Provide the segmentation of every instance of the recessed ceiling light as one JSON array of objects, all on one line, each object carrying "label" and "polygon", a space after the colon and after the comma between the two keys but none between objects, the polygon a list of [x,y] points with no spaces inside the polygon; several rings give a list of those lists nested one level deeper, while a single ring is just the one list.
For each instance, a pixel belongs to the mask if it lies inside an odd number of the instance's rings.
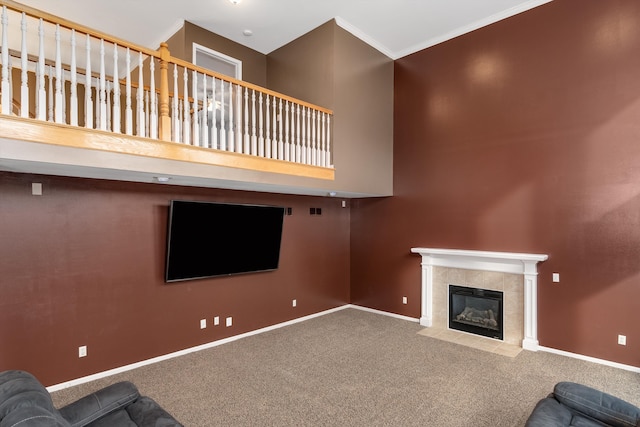
[{"label": "recessed ceiling light", "polygon": [[168,182],[170,179],[170,177],[162,176],[157,176],[159,177],[154,177],[157,182],[164,183]]},{"label": "recessed ceiling light", "polygon": [[242,1],[240,0],[229,0],[231,3],[235,5],[240,3]]},{"label": "recessed ceiling light", "polygon": [[253,35],[253,34],[252,30],[248,29],[247,29],[243,31],[243,35],[248,37]]}]

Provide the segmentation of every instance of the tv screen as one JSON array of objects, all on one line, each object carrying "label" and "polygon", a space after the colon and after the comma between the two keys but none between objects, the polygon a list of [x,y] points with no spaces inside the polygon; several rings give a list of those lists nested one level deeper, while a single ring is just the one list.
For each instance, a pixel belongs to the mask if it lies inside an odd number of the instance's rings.
[{"label": "tv screen", "polygon": [[172,200],[170,204],[169,213],[168,236],[165,281],[169,282],[253,272],[274,270],[278,268],[283,224],[284,208],[272,206]]}]

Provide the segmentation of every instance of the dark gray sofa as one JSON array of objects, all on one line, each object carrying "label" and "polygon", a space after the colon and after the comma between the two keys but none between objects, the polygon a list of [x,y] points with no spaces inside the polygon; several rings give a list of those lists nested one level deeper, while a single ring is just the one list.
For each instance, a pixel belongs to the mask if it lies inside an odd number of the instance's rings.
[{"label": "dark gray sofa", "polygon": [[150,398],[141,396],[135,386],[129,382],[115,383],[59,409],[55,409],[50,395],[44,386],[31,374],[24,371],[12,370],[0,372],[0,427],[79,427],[83,426],[98,427],[127,427],[131,426],[160,427],[182,427],[182,425]]},{"label": "dark gray sofa", "polygon": [[566,426],[589,427],[613,426],[618,427],[640,427],[640,408],[614,396],[583,385],[570,382],[560,382],[554,387],[554,391],[546,398],[538,402],[526,423],[526,427],[561,427]]}]

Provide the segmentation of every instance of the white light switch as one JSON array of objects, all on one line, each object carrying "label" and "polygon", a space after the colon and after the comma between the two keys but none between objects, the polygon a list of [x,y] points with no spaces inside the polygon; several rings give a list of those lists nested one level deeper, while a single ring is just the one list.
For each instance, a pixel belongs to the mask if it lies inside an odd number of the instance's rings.
[{"label": "white light switch", "polygon": [[553,273],[552,277],[552,281],[555,283],[559,283],[560,281],[559,273]]}]

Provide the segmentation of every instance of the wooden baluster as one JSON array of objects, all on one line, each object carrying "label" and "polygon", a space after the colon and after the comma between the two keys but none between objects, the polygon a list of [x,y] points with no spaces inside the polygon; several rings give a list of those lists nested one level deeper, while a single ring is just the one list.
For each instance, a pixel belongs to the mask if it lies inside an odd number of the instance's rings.
[{"label": "wooden baluster", "polygon": [[104,41],[102,38],[100,41],[100,63],[99,98],[99,120],[98,125],[100,130],[107,130],[107,123],[106,116],[107,112],[106,97],[106,84],[105,61],[105,55]]},{"label": "wooden baluster", "polygon": [[318,112],[314,108],[312,118],[312,129],[311,152],[312,156],[311,163],[312,165],[317,166],[318,165],[317,156],[317,144],[319,143],[317,135],[318,135],[317,118]]},{"label": "wooden baluster", "polygon": [[212,113],[211,130],[211,148],[217,149],[220,148],[218,144],[218,128],[217,123],[216,100],[216,78],[212,76],[212,94],[209,99],[210,107],[208,110],[207,117],[210,111]]},{"label": "wooden baluster", "polygon": [[[70,40],[71,45],[70,84],[70,95],[69,99],[70,105],[70,110],[69,112],[70,116],[69,121],[72,126],[78,126],[78,108],[77,85],[77,75],[76,42],[75,30],[72,28]],[[66,96],[62,98],[66,100]]]},{"label": "wooden baluster", "polygon": [[168,141],[173,140],[173,135],[169,104],[169,88],[168,67],[170,54],[167,43],[161,43],[159,53],[160,51],[160,84],[159,107],[159,117],[160,139],[164,141]]},{"label": "wooden baluster", "polygon": [[53,87],[53,68],[49,64],[48,69],[48,78],[47,95],[48,105],[47,116],[47,120],[53,122],[54,118],[54,97],[55,95]]},{"label": "wooden baluster", "polygon": [[289,111],[290,107],[288,99],[285,103],[285,115],[284,119],[285,121],[285,125],[284,130],[285,128],[284,155],[284,161],[290,161],[290,144],[289,137],[290,139],[289,118]]},{"label": "wooden baluster", "polygon": [[44,42],[44,26],[42,17],[39,22],[39,49],[37,75],[38,87],[38,94],[36,100],[36,112],[37,110],[36,118],[45,122],[47,113],[46,109],[47,107],[45,83],[45,78],[46,70],[45,65]]},{"label": "wooden baluster", "polygon": [[[225,150],[227,149],[227,143],[224,131],[224,115],[221,111],[222,117],[220,124],[220,138],[218,138],[218,118],[216,114],[216,78],[211,76],[211,97],[208,96],[206,82],[203,89],[206,102],[202,102],[202,114],[206,119],[206,125],[202,130],[207,133],[207,137],[209,137],[209,112],[211,112],[211,148]],[[222,93],[221,98],[224,99],[224,82],[220,80],[220,90]],[[205,83],[207,80],[207,74],[203,75]]]},{"label": "wooden baluster", "polygon": [[308,164],[313,164],[313,109],[309,107],[308,116]]},{"label": "wooden baluster", "polygon": [[[235,145],[235,152],[242,152],[242,125],[241,127],[242,119],[242,87],[237,83],[235,92],[236,96],[236,108],[235,131],[236,136]],[[233,122],[230,122],[230,126],[234,126]],[[230,90],[230,99],[233,92]],[[231,83],[228,84],[232,87]]]},{"label": "wooden baluster", "polygon": [[315,141],[314,150],[315,160],[313,164],[316,166],[320,166],[320,158],[319,154],[321,141],[320,134],[321,133],[320,118],[321,112],[316,110],[315,113]]},{"label": "wooden baluster", "polygon": [[249,115],[248,111],[249,105],[249,101],[248,88],[245,88],[244,93],[244,138],[243,153],[250,153],[249,140]]},{"label": "wooden baluster", "polygon": [[65,119],[67,110],[66,99],[67,99],[66,88],[66,78],[64,72],[63,74],[62,72],[61,77],[62,102],[63,122],[64,123],[66,123]]},{"label": "wooden baluster", "polygon": [[[178,99],[178,127],[177,131],[181,138],[182,138],[182,129],[184,117],[183,114],[183,106],[184,104],[182,99]],[[182,141],[183,143],[185,142],[181,139],[181,143]]]},{"label": "wooden baluster", "polygon": [[125,132],[128,136],[133,134],[133,121],[132,110],[131,87],[131,62],[130,49],[131,48],[127,47],[126,54],[126,72],[125,95]]},{"label": "wooden baluster", "polygon": [[[27,24],[26,15],[23,11],[22,15],[21,26],[22,39],[21,48],[21,95],[20,116],[25,118],[29,117],[29,111],[30,107],[29,100],[28,75],[28,62],[27,39]],[[3,41],[3,47],[5,44]]]},{"label": "wooden baluster", "polygon": [[118,45],[114,43],[113,54],[114,69],[113,72],[113,89],[112,128],[113,132],[117,133],[121,133],[121,116],[120,93],[119,73],[118,64]]},{"label": "wooden baluster", "polygon": [[[203,107],[201,111],[200,104],[198,101],[198,73],[194,71],[193,73],[195,84],[193,87],[193,138],[196,144],[202,139],[201,143],[203,147],[209,148],[209,119],[206,106],[207,102],[207,74],[202,74],[202,103]],[[202,125],[200,121],[200,116],[202,116]]]},{"label": "wooden baluster", "polygon": [[325,157],[326,156],[325,164],[327,167],[331,167],[331,149],[330,145],[331,127],[331,115],[327,114],[327,141]]},{"label": "wooden baluster", "polygon": [[[198,100],[198,86],[193,86],[193,106],[193,116],[194,124],[193,128],[198,130],[200,136],[194,136],[195,140],[202,139],[202,146],[206,148],[217,148],[217,136],[209,134],[209,103],[211,103],[211,99],[209,96],[207,87],[208,83],[207,75],[203,73],[202,76],[202,108],[200,108],[200,103]],[[216,83],[214,78],[212,83],[214,92]],[[197,75],[194,70],[194,75]]]},{"label": "wooden baluster", "polygon": [[90,36],[88,33],[86,36],[86,43],[85,48],[86,52],[85,79],[85,127],[91,129],[93,128],[93,111],[92,88],[91,65],[91,41]]},{"label": "wooden baluster", "polygon": [[256,126],[256,107],[255,103],[256,103],[255,89],[252,89],[251,102],[251,144],[250,151],[251,155],[257,155],[257,147]]},{"label": "wooden baluster", "polygon": [[202,146],[200,139],[199,116],[199,112],[200,110],[198,100],[198,74],[194,69],[192,72],[192,86],[193,108],[193,114],[192,123],[193,129],[192,131],[193,145],[198,146]]},{"label": "wooden baluster", "polygon": [[[233,130],[233,109],[235,105],[233,101],[233,83],[229,82],[229,142],[229,147],[227,147],[227,151],[232,151],[235,149],[234,145],[235,138],[235,134]],[[222,98],[222,111],[226,110],[225,109],[224,102],[224,98]],[[221,126],[224,126],[224,120],[222,120]],[[224,80],[221,85],[224,86]]]},{"label": "wooden baluster", "polygon": [[178,75],[177,64],[174,64],[173,77],[173,91],[172,114],[172,140],[175,142],[181,142],[181,133],[179,130],[180,126],[179,117],[179,98],[178,79]]},{"label": "wooden baluster", "polygon": [[300,104],[296,104],[296,135],[295,158],[295,162],[301,163],[301,111]]},{"label": "wooden baluster", "polygon": [[321,146],[319,151],[320,159],[319,166],[326,166],[325,159],[326,161],[326,156],[325,156],[327,145],[327,139],[326,141],[327,136],[325,128],[326,124],[326,114],[324,113],[320,113],[322,117],[322,146]]},{"label": "wooden baluster", "polygon": [[112,102],[111,98],[112,88],[112,84],[110,81],[106,81],[105,90],[106,100],[105,98],[106,110],[106,129],[109,130],[113,129],[112,126],[112,108],[111,110]]},{"label": "wooden baluster", "polygon": [[57,123],[63,123],[63,116],[62,105],[63,101],[62,94],[62,78],[61,57],[60,34],[60,25],[56,23],[55,38],[55,100],[54,121]]},{"label": "wooden baluster", "polygon": [[12,99],[10,94],[11,90],[11,86],[9,82],[9,51],[8,28],[8,22],[7,6],[2,6],[2,49],[1,53],[2,59],[1,95],[1,113],[7,115],[11,114],[11,109]]},{"label": "wooden baluster", "polygon": [[155,82],[155,57],[149,57],[150,65],[150,92],[149,133],[149,137],[154,139],[158,139],[158,116],[156,91]]},{"label": "wooden baluster", "polygon": [[150,123],[150,94],[148,90],[144,90],[144,97],[145,101],[144,105],[145,123],[145,136],[149,137],[150,133],[149,125]]},{"label": "wooden baluster", "polygon": [[280,97],[279,102],[278,127],[279,138],[278,139],[278,159],[284,160],[284,153],[283,130],[283,120],[282,113],[283,109],[282,100]]},{"label": "wooden baluster", "polygon": [[302,106],[301,116],[302,114],[301,125],[301,163],[307,164],[307,147],[306,134],[307,122],[306,118],[307,114],[306,115],[307,107]]},{"label": "wooden baluster", "polygon": [[[12,64],[13,60],[11,56],[9,56],[8,63],[8,67],[9,89],[9,100],[13,100],[14,99],[13,94],[13,80],[12,76],[13,72],[12,71],[13,67]],[[10,114],[14,113],[13,112],[13,101],[12,101],[10,107]]]},{"label": "wooden baluster", "polygon": [[183,142],[186,144],[191,144],[190,125],[190,106],[188,90],[188,71],[186,67],[184,67],[183,74],[183,95],[184,93],[183,106],[184,110],[183,115]]},{"label": "wooden baluster", "polygon": [[270,97],[267,93],[266,97],[265,120],[265,133],[266,137],[265,144],[265,157],[272,158],[271,142],[270,127],[270,119],[269,115],[270,111]]},{"label": "wooden baluster", "polygon": [[295,162],[295,106],[293,102],[290,102],[290,113],[289,140],[290,153],[289,157],[289,161]]},{"label": "wooden baluster", "polygon": [[272,158],[278,158],[278,149],[277,144],[278,146],[277,131],[277,114],[276,110],[277,106],[277,100],[274,95],[272,105],[272,125],[273,123],[272,130]]},{"label": "wooden baluster", "polygon": [[[220,83],[221,90],[220,91],[220,131],[220,139],[219,144],[221,150],[227,150],[227,138],[225,116],[225,84],[224,80],[221,80]],[[231,142],[229,145],[233,146],[233,135],[234,137],[232,126],[230,121],[229,128],[229,134],[231,137]],[[232,86],[229,89],[229,97],[231,100],[232,92]],[[216,106],[214,103],[214,115]],[[231,118],[233,113],[230,113]]]},{"label": "wooden baluster", "polygon": [[264,141],[263,130],[263,94],[261,91],[259,94],[259,101],[258,124],[259,135],[258,139],[258,156],[265,157]]},{"label": "wooden baluster", "polygon": [[322,133],[322,114],[319,110],[317,113],[317,143],[316,166],[321,166],[322,154],[321,144],[322,142],[321,135],[322,137],[321,131]]},{"label": "wooden baluster", "polygon": [[310,106],[308,116],[309,123],[308,134],[308,152],[309,164],[312,165],[314,164],[314,149],[315,127],[315,110]]},{"label": "wooden baluster", "polygon": [[137,136],[145,137],[145,128],[144,99],[144,90],[143,67],[143,59],[142,52],[139,52],[138,77],[137,100],[136,110],[137,114]]}]

